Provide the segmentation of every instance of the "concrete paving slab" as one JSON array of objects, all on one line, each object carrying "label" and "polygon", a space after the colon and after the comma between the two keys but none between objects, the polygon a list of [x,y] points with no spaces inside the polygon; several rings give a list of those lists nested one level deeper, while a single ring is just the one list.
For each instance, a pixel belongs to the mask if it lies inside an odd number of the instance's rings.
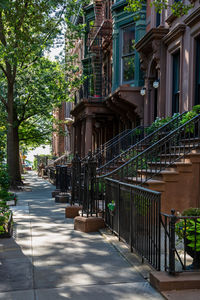
[{"label": "concrete paving slab", "polygon": [[102,265],[98,265],[91,262],[92,263],[72,264],[67,266],[65,265],[62,267],[59,266],[35,267],[34,272],[34,276],[35,280],[34,285],[37,288],[59,287],[68,286],[72,286],[94,284],[107,284],[111,283],[132,282],[144,282],[144,280],[140,274],[136,273],[131,270],[130,266],[123,266],[125,265],[117,266],[109,265],[109,269],[106,268],[106,264]]},{"label": "concrete paving slab", "polygon": [[34,291],[32,290],[24,290],[22,291],[17,291],[7,292],[1,293],[0,291],[0,300],[35,300]]},{"label": "concrete paving slab", "polygon": [[37,257],[34,253],[34,265],[37,266],[41,266],[56,265],[54,261],[63,266],[64,265],[72,265],[76,264],[81,266],[84,261],[84,264],[94,264],[96,267],[103,268],[108,271],[112,267],[126,268],[131,266],[127,263],[127,262],[119,253],[115,253],[115,255],[113,255],[107,252],[103,251],[91,252],[67,254],[62,251],[58,251],[58,253],[53,252],[49,252],[49,254],[44,253],[46,254],[43,255],[38,253]]},{"label": "concrete paving slab", "polygon": [[77,300],[103,300],[101,299],[110,300],[159,300],[163,299],[146,281],[145,283],[122,283],[118,284],[98,285],[87,286],[89,285],[82,286],[75,286],[64,288],[48,289],[44,289],[36,290],[36,300],[46,300],[44,299],[53,300],[62,300],[66,299]]},{"label": "concrete paving slab", "polygon": [[33,288],[33,287],[32,264],[27,257],[23,257],[25,258],[2,259],[1,258],[0,273],[0,292],[5,291],[20,290],[29,289]]},{"label": "concrete paving slab", "polygon": [[[5,243],[5,245],[0,243],[0,277],[4,272],[5,281],[1,282],[0,287],[0,299],[23,300],[46,300],[69,299],[78,300],[103,299],[107,300],[124,299],[128,300],[131,299],[141,300],[146,299],[164,299],[149,284],[141,275],[138,271],[138,263],[133,262],[134,268],[119,252],[119,248],[121,253],[125,253],[129,250],[121,243],[119,247],[117,242],[113,241],[110,235],[110,242],[103,236],[98,233],[85,233],[74,231],[74,227],[73,220],[65,218],[65,210],[66,204],[56,204],[50,193],[56,188],[49,183],[31,173],[25,176],[26,182],[29,181],[32,192],[25,191],[18,193],[19,200],[18,203],[19,208],[14,209],[14,215],[16,223],[16,231],[13,241]],[[1,249],[7,249],[3,255],[1,257]],[[13,260],[12,251],[15,255]],[[12,250],[8,250],[10,246]]]}]

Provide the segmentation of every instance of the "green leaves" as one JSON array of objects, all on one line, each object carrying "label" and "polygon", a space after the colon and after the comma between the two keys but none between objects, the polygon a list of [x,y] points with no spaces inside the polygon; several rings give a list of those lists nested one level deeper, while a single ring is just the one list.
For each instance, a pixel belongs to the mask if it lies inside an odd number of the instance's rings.
[{"label": "green leaves", "polygon": [[109,209],[109,210],[113,212],[115,209],[115,202],[113,199],[112,202],[108,203],[107,205]]},{"label": "green leaves", "polygon": [[[184,4],[186,3],[183,1],[172,1],[174,2],[170,5],[168,0],[153,0],[152,2],[151,0],[150,6],[154,7],[156,12],[162,13],[160,12],[164,9],[172,8],[171,9],[171,11],[174,16],[179,17],[183,15],[186,15],[188,12],[193,6],[193,4],[189,3]],[[128,4],[125,8],[125,10],[133,12],[135,12],[135,13],[141,10],[144,4],[145,6],[146,2],[145,0],[139,1],[141,0],[127,0]]]},{"label": "green leaves", "polygon": [[3,9],[4,9],[8,8],[9,4],[9,0],[1,0],[0,5],[0,10]]},{"label": "green leaves", "polygon": [[195,219],[197,220],[191,219],[186,219],[182,220],[176,224],[176,233],[179,239],[180,240],[185,239],[192,242],[188,243],[187,242],[187,246],[191,247],[193,250],[200,251],[200,218]]}]

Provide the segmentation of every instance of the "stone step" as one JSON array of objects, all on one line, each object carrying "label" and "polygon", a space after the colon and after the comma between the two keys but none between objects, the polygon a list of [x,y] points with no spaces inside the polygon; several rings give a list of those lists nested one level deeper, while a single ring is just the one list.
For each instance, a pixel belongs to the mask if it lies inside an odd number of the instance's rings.
[{"label": "stone step", "polygon": [[192,144],[180,145],[180,144],[176,146],[171,146],[170,149],[175,150],[180,150],[181,148],[181,150],[185,148],[188,149],[189,148],[190,150],[190,147],[192,152],[192,149],[197,148],[197,150],[200,146],[200,144],[198,143],[193,144],[192,142]]},{"label": "stone step", "polygon": [[[162,272],[154,271],[150,273],[150,281],[151,285],[159,291],[161,292],[166,291],[171,291],[176,290],[183,291],[193,289],[199,289],[199,294],[200,292],[200,272],[187,272],[179,273],[175,276],[170,275],[166,272]],[[188,300],[190,299],[189,297]]]},{"label": "stone step", "polygon": [[148,165],[150,168],[151,170],[151,167],[157,170],[161,169],[168,165],[165,170],[168,171],[177,171],[177,169],[182,171],[192,172],[192,164],[189,159],[186,159],[186,161],[177,161],[172,164],[170,164],[170,161],[166,161],[156,162],[148,163]]},{"label": "stone step", "polygon": [[170,170],[166,169],[159,172],[159,169],[146,169],[148,170],[143,169],[142,170],[138,170],[138,174],[142,176],[142,178],[151,177],[151,175],[154,176],[155,179],[159,180],[176,181],[176,177],[179,173],[179,172],[172,170]]},{"label": "stone step", "polygon": [[170,157],[172,159],[178,159],[179,157],[183,157],[181,158],[177,161],[182,162],[190,162],[188,155],[190,154],[184,155],[184,153],[169,153],[167,154],[163,154],[159,155],[161,161],[170,161]]},{"label": "stone step", "polygon": [[138,177],[137,178],[135,177],[127,177],[126,179],[130,184],[137,185],[142,184],[146,187],[160,192],[164,191],[165,187],[165,182],[161,180],[149,179],[147,182],[143,177],[142,179]]},{"label": "stone step", "polygon": [[184,300],[189,300],[191,299],[200,300],[200,290],[198,289],[187,289],[189,290],[176,291],[178,290],[166,291],[161,292],[161,293],[165,299],[170,300],[175,300],[179,299]]}]

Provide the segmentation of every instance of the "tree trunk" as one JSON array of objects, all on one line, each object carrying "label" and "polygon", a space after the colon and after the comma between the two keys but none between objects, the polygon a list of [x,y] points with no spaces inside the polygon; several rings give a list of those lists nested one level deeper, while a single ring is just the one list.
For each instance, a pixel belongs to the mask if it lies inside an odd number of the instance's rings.
[{"label": "tree trunk", "polygon": [[14,107],[14,100],[13,95],[14,97],[13,88],[13,84],[9,84],[8,87],[8,122],[7,143],[7,158],[8,170],[10,178],[11,184],[11,188],[15,188],[22,183],[21,178],[20,170],[19,157],[19,145],[18,126],[17,115],[16,115]]}]

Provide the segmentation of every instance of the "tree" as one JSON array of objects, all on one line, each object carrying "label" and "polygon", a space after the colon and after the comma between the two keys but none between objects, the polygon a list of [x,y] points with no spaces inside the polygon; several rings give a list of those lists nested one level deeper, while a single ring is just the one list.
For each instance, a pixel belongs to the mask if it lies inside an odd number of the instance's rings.
[{"label": "tree", "polygon": [[[65,13],[67,18],[74,13],[83,1],[73,0],[68,0],[66,6],[66,0],[1,0],[0,7],[0,77],[1,83],[0,96],[0,100],[3,105],[7,115],[7,157],[8,169],[11,180],[11,185],[16,186],[21,182],[21,178],[19,164],[19,140],[28,140],[27,136],[32,134],[32,139],[36,137],[36,131],[42,133],[44,118],[41,117],[43,111],[43,116],[49,120],[45,113],[50,114],[49,106],[52,110],[52,104],[49,104],[48,97],[48,91],[51,95],[50,98],[55,100],[55,97],[60,97],[57,89],[59,82],[55,84],[56,90],[52,85],[55,80],[51,80],[51,76],[49,72],[45,78],[45,63],[50,64],[46,61],[42,60],[44,50],[49,48],[53,43],[54,39],[61,33],[61,25],[64,21]],[[48,71],[53,67],[48,65]],[[50,78],[51,86],[47,84]],[[35,126],[37,122],[37,131]],[[56,93],[53,97],[52,93]],[[33,136],[33,129],[35,132]]]},{"label": "tree", "polygon": [[[170,7],[173,15],[179,17],[182,15],[187,14],[189,10],[193,7],[193,4],[191,3],[185,3],[183,0],[179,1],[173,1],[172,5],[171,3],[170,5],[168,0],[153,0],[150,5],[155,7],[155,10],[159,12],[160,12],[164,9],[166,9],[169,7]],[[139,11],[143,8],[141,7],[146,4],[146,0],[127,0],[128,4],[125,9],[128,11],[138,12]]]}]

